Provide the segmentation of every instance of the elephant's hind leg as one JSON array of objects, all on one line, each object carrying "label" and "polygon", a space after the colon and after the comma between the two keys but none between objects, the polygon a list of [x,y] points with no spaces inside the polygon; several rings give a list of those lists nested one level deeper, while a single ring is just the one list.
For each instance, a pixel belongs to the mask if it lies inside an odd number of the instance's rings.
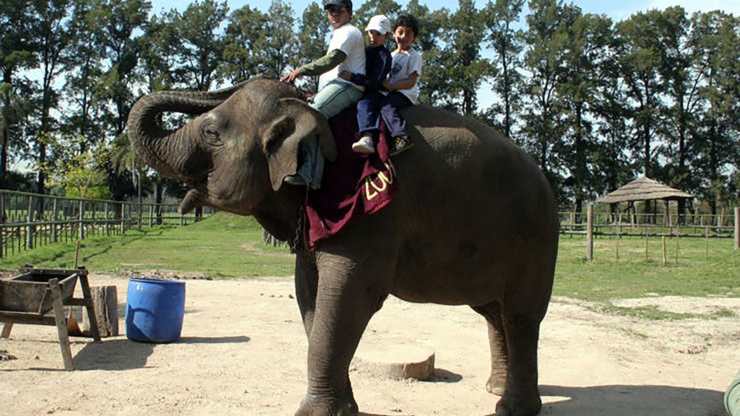
[{"label": "elephant's hind leg", "polygon": [[537,353],[540,322],[542,318],[526,313],[518,313],[504,309],[503,314],[503,323],[508,352],[508,371],[503,395],[496,406],[496,416],[534,416],[538,414],[541,408],[541,400],[538,388],[538,372]]},{"label": "elephant's hind leg", "polygon": [[486,390],[490,393],[502,396],[504,392],[507,376],[508,350],[501,311],[501,305],[497,300],[488,304],[472,307],[473,310],[484,316],[487,322],[489,340],[491,356],[491,372],[488,380],[486,384]]}]

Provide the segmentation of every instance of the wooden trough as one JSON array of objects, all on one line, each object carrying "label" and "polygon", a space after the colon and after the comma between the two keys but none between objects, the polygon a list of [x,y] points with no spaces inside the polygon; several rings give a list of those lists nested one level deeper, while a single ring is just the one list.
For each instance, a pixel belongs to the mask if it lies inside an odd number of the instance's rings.
[{"label": "wooden trough", "polygon": [[[20,274],[9,279],[0,280],[0,321],[5,323],[0,337],[9,338],[14,323],[38,325],[51,325],[57,327],[60,346],[66,371],[74,369],[69,341],[69,335],[63,306],[85,306],[91,324],[90,333],[95,341],[101,341],[92,302],[87,270],[83,267],[75,269],[37,269],[30,266],[26,266],[20,269]],[[73,298],[75,286],[79,279],[84,298]]]}]

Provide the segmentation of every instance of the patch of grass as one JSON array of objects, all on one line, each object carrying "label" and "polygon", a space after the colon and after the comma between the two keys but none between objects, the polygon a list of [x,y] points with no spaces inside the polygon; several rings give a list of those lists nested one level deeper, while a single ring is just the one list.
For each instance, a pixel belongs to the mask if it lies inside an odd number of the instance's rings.
[{"label": "patch of grass", "polygon": [[[93,271],[119,273],[152,271],[153,270],[198,273],[213,277],[259,276],[293,275],[294,259],[287,248],[276,248],[262,244],[262,230],[254,218],[219,213],[200,222],[183,227],[167,226],[128,231],[124,236],[98,237],[83,240],[81,245],[80,264]],[[13,270],[26,263],[39,267],[65,268],[74,266],[75,244],[53,244],[0,260],[0,269]]]},{"label": "patch of grass", "polygon": [[[585,238],[576,236],[561,236],[555,280],[554,294],[596,302],[604,302],[611,299],[674,295],[679,296],[706,296],[713,295],[733,297],[740,297],[740,253],[734,249],[732,239],[712,239],[707,243],[704,239],[684,238],[679,240],[678,264],[675,257],[676,239],[668,239],[666,244],[668,263],[664,266],[662,260],[662,244],[660,239],[653,238],[648,241],[648,257],[645,256],[645,240],[637,237],[621,238],[618,243],[616,238],[600,238],[595,241],[594,262],[585,261]],[[619,244],[619,260],[615,255]]]},{"label": "patch of grass", "polygon": [[656,305],[652,305],[628,307],[617,306],[609,304],[597,304],[593,309],[598,312],[631,317],[648,320],[653,320],[657,321],[666,320],[674,321],[676,320],[693,319],[714,320],[722,318],[731,318],[736,316],[732,310],[725,308],[720,308],[710,313],[680,313],[660,310]]}]

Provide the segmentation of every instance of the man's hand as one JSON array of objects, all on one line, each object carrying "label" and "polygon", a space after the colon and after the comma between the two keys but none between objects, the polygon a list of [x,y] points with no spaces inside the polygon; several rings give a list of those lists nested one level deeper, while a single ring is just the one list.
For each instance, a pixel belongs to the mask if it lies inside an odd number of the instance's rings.
[{"label": "man's hand", "polygon": [[351,80],[351,76],[352,76],[351,72],[344,70],[340,72],[339,72],[338,76],[343,79],[349,81]]},{"label": "man's hand", "polygon": [[281,82],[292,83],[299,77],[301,76],[301,73],[300,68],[296,68],[287,75],[281,78],[280,80]]},{"label": "man's hand", "polygon": [[388,91],[394,91],[393,86],[388,80],[384,80],[383,83],[383,87]]}]

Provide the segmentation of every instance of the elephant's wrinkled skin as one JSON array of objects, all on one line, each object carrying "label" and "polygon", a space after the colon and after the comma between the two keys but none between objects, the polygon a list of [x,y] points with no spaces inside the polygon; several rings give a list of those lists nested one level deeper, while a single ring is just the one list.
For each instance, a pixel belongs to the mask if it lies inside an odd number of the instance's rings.
[{"label": "elephant's wrinkled skin", "polygon": [[[358,414],[348,375],[348,367],[367,323],[389,294],[413,302],[430,302],[452,305],[468,305],[487,319],[493,361],[487,389],[502,396],[496,407],[496,415],[537,415],[541,405],[537,384],[537,347],[540,323],[545,315],[551,293],[557,248],[558,226],[555,201],[547,181],[534,163],[510,140],[482,124],[439,109],[419,105],[404,111],[415,147],[395,158],[400,187],[392,203],[378,214],[358,218],[337,235],[320,243],[315,253],[299,249],[296,258],[295,282],[298,302],[309,341],[307,394],[296,414],[317,416]],[[185,212],[198,205],[208,205],[239,214],[252,215],[272,234],[284,240],[293,239],[304,191],[301,187],[281,186],[284,175],[295,173],[298,143],[307,136],[319,134],[323,153],[332,161],[337,153],[326,120],[297,98],[296,89],[273,80],[257,79],[230,89],[206,93],[162,92],[139,99],[129,118],[129,135],[139,155],[163,174],[180,178],[193,187],[180,206]],[[200,115],[175,132],[163,131],[155,121],[166,110]]]}]

